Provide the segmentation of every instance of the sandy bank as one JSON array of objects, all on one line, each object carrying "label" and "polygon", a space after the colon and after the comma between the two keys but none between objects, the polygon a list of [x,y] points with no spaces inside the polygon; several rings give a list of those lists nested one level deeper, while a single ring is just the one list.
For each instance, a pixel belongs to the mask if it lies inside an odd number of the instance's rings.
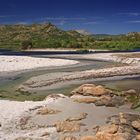
[{"label": "sandy bank", "polygon": [[[102,125],[105,124],[105,118],[107,118],[120,112],[120,111],[127,112],[131,111],[130,109],[124,106],[117,108],[112,107],[108,108],[103,106],[99,107],[98,107],[93,104],[78,103],[67,97],[62,95],[58,95],[60,96],[56,98],[52,97],[47,98],[45,101],[35,102],[30,101],[30,102],[5,101],[0,100],[0,125],[1,123],[0,132],[0,139],[3,140],[15,140],[15,138],[20,137],[28,137],[33,138],[30,140],[38,140],[36,139],[45,140],[58,140],[61,135],[75,134],[76,135],[88,135],[89,133],[93,133],[93,127],[98,125]],[[71,119],[78,120],[82,124],[81,129],[75,133],[61,133],[57,132],[55,126],[54,128],[53,124],[59,121],[69,120],[67,119]],[[47,108],[60,111],[58,113],[50,114],[39,114],[37,113],[40,108]],[[87,114],[86,116],[81,118],[81,114]],[[85,131],[86,128],[88,128],[88,131]]]},{"label": "sandy bank", "polygon": [[58,59],[44,58],[38,58],[26,56],[0,56],[0,72],[10,72],[14,71],[27,70],[37,68],[45,67],[56,66],[71,65],[79,63],[77,61],[69,60]]},{"label": "sandy bank", "polygon": [[109,68],[105,68],[96,70],[94,69],[83,71],[74,72],[70,73],[56,73],[57,77],[53,72],[52,77],[50,74],[49,76],[44,74],[45,75],[41,75],[34,77],[31,78],[21,85],[20,88],[23,88],[24,90],[41,89],[47,88],[47,86],[53,85],[59,83],[63,83],[66,81],[80,80],[80,79],[84,80],[85,79],[91,79],[104,78],[116,76],[122,76],[131,75],[140,74],[140,58],[136,58],[122,57],[122,54],[125,55],[125,53],[114,53],[116,54],[110,53],[102,53],[100,54],[91,54],[85,55],[79,56],[81,55],[76,55],[77,59],[79,57],[87,59],[95,60],[110,61],[118,62],[128,64],[125,66],[115,67]]},{"label": "sandy bank", "polygon": [[[77,49],[79,48],[75,49],[71,48],[67,49],[63,48],[58,48],[54,49],[52,48],[48,48],[46,49],[34,49],[26,50],[24,51],[31,52],[38,52],[36,51],[42,52],[46,52],[44,51],[50,52],[48,51],[53,52],[64,52],[68,51],[71,52],[75,52],[79,50],[83,50],[81,49]],[[89,51],[96,52],[105,51],[109,51],[107,50],[93,49],[89,49]]]},{"label": "sandy bank", "polygon": [[[135,55],[139,53],[135,52],[131,52],[129,53],[105,53],[91,54],[83,55],[82,57],[86,59],[91,59],[105,61],[112,61],[122,63],[133,65],[140,65],[140,57],[138,57]],[[130,55],[135,56],[137,57],[129,57]]]}]

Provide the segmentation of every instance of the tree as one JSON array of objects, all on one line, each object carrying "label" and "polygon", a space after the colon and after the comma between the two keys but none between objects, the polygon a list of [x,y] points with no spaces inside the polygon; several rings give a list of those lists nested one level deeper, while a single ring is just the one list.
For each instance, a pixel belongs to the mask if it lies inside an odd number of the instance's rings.
[{"label": "tree", "polygon": [[21,44],[21,49],[24,50],[25,50],[33,48],[33,45],[31,41],[23,41]]}]

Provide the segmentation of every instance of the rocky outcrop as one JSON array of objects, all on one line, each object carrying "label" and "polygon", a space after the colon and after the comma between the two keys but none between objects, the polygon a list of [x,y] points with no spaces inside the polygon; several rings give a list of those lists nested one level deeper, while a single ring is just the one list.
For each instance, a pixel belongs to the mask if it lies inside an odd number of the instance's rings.
[{"label": "rocky outcrop", "polygon": [[65,136],[63,137],[62,137],[58,140],[77,140],[77,138],[73,136]]},{"label": "rocky outcrop", "polygon": [[132,122],[132,127],[138,131],[140,132],[140,117],[139,120],[136,120]]},{"label": "rocky outcrop", "polygon": [[79,140],[130,140],[134,139],[139,140],[139,128],[138,130],[139,126],[139,122],[135,121],[131,123],[131,121],[136,120],[138,119],[136,118],[140,118],[140,116],[138,115],[130,114],[126,114],[120,113],[119,115],[113,116],[109,118],[109,122],[104,126],[99,127],[99,128],[96,134],[92,136],[84,136]]},{"label": "rocky outcrop", "polygon": [[[46,97],[44,101],[38,102],[17,102],[5,101],[7,106],[5,110],[5,104],[0,104],[2,107],[3,113],[6,113],[7,109],[13,109],[13,111],[9,113],[13,115],[10,118],[0,113],[0,120],[1,124],[0,131],[0,140],[2,135],[5,139],[18,140],[32,140],[36,139],[43,140],[45,139],[50,140],[134,140],[139,140],[140,136],[140,115],[127,113],[130,109],[128,106],[126,109],[122,108],[125,113],[119,113],[121,108],[108,108],[108,106],[119,106],[125,103],[127,97],[133,95],[137,96],[137,92],[134,90],[130,90],[121,92],[109,90],[104,87],[99,85],[97,86],[93,84],[84,84],[72,92],[73,95],[71,97],[65,96],[61,94],[53,94]],[[18,107],[23,106],[15,112],[14,108]],[[18,112],[17,116],[14,114]],[[7,135],[5,137],[5,131]]]},{"label": "rocky outcrop", "polygon": [[100,86],[102,85],[97,86],[93,84],[85,84],[77,88],[72,91],[72,94],[75,94],[71,96],[71,100],[72,99],[77,102],[82,103],[93,103],[97,106],[120,106],[124,104],[125,100],[126,99],[120,96],[116,95],[116,93],[112,93],[114,92],[110,90],[105,88],[106,87]]},{"label": "rocky outcrop", "polygon": [[105,95],[111,93],[111,91],[107,89],[102,86],[101,85],[97,86],[93,84],[85,84],[72,91],[72,94],[79,94],[87,96],[87,95],[98,96]]},{"label": "rocky outcrop", "polygon": [[63,121],[61,122],[57,122],[55,125],[57,132],[64,132],[62,133],[71,132],[71,133],[74,132],[79,132],[80,130],[80,128],[81,124],[79,122],[75,121]]},{"label": "rocky outcrop", "polygon": [[59,110],[50,109],[47,107],[44,107],[40,108],[37,112],[37,114],[44,115],[52,114],[56,114],[60,112]]}]

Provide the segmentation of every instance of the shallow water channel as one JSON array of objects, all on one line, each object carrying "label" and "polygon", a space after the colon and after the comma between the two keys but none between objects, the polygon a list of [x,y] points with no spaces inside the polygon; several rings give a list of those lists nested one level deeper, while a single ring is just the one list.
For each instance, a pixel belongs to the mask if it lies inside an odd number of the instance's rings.
[{"label": "shallow water channel", "polygon": [[[85,59],[74,58],[70,57],[69,59],[71,59],[79,61],[80,63],[75,65],[69,66],[54,67],[48,68],[49,67],[38,69],[26,71],[3,74],[1,72],[0,77],[0,97],[3,99],[20,100],[24,101],[25,100],[41,100],[44,98],[49,94],[55,93],[70,94],[71,91],[78,86],[84,83],[89,83],[100,84],[104,85],[109,88],[120,90],[122,90],[135,89],[140,91],[140,77],[123,78],[123,80],[116,80],[113,78],[109,80],[110,79],[103,79],[97,80],[93,79],[87,80],[82,80],[74,81],[63,83],[58,84],[48,88],[48,89],[41,91],[34,91],[30,93],[20,93],[17,91],[16,90],[20,84],[21,84],[30,78],[36,76],[46,74],[55,73],[60,72],[58,73],[65,72],[72,72],[88,70],[93,69],[98,69],[116,66],[119,66],[123,64],[121,64],[110,62],[97,61],[93,60]],[[39,57],[47,57],[45,56],[36,56]]]}]

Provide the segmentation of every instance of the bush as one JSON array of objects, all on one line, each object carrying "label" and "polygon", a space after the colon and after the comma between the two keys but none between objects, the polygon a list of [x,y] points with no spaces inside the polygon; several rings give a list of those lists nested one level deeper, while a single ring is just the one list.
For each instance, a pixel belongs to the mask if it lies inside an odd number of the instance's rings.
[{"label": "bush", "polygon": [[24,41],[23,43],[22,41],[21,48],[23,50],[31,49],[33,46],[33,45],[31,41]]}]

